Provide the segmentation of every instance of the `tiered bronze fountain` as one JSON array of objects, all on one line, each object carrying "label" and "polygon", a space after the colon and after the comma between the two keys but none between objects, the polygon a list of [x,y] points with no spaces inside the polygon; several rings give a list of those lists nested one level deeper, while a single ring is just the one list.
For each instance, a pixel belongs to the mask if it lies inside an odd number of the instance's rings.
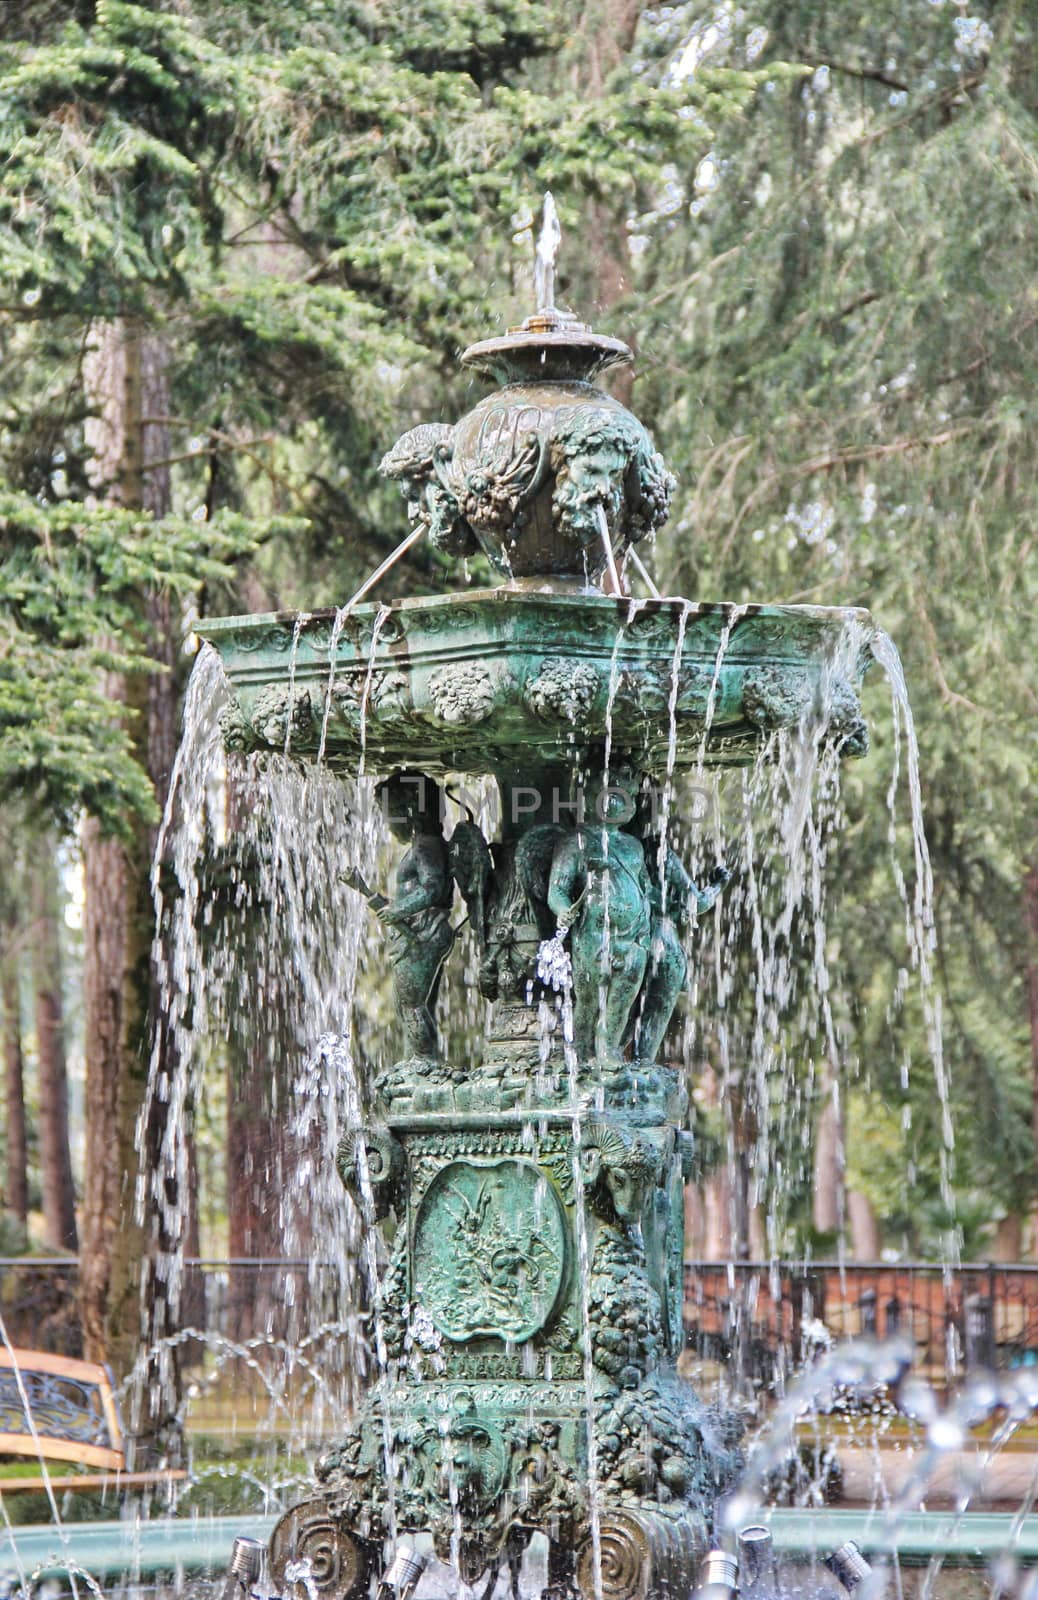
[{"label": "tiered bronze fountain", "polygon": [[[500,586],[314,616],[275,614],[212,620],[198,629],[220,651],[236,695],[225,729],[231,746],[323,756],[335,768],[376,773],[392,832],[407,846],[389,899],[354,881],[386,928],[406,1052],[370,1085],[368,1118],[339,1151],[342,1181],[392,1242],[376,1293],[381,1371],[350,1434],[318,1462],[316,1493],[284,1518],[271,1542],[272,1569],[285,1593],[302,1571],[321,1600],[354,1600],[383,1570],[387,1540],[426,1532],[467,1583],[508,1561],[514,1574],[534,1533],[547,1536],[550,1590],[612,1599],[689,1594],[717,1499],[739,1468],[738,1423],[701,1402],[674,1369],[682,1342],[683,1185],[691,1155],[684,1074],[659,1058],[686,978],[685,932],[722,889],[723,867],[700,889],[661,834],[650,795],[681,766],[748,763],[780,728],[812,723],[851,754],[866,744],[856,690],[866,657],[845,642],[865,613],[790,606],[735,606],[623,594],[629,565],[650,581],[633,547],[665,521],[673,482],[642,423],[591,380],[631,352],[554,308],[552,210],[538,248],[538,312],[518,328],[468,348],[461,361],[499,383],[460,423],[415,427],[381,463],[405,493],[413,533],[458,558],[483,552]],[[470,920],[487,1020],[482,1052],[458,1066],[441,1047],[434,1018],[438,984],[455,937],[456,889]],[[497,780],[502,822],[493,843],[469,820],[445,835],[442,778],[477,774]]]}]

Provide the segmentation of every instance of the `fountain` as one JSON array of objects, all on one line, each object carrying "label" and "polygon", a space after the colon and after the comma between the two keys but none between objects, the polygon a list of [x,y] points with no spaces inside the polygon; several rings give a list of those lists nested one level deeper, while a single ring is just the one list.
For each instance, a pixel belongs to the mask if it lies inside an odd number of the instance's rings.
[{"label": "fountain", "polygon": [[[741,1470],[738,1416],[704,1404],[674,1370],[682,1339],[683,1185],[692,1155],[684,1076],[667,1062],[664,1044],[686,976],[685,940],[726,886],[723,861],[698,885],[668,838],[678,772],[753,763],[791,728],[839,755],[863,754],[868,740],[857,697],[873,631],[867,613],[848,609],[702,603],[658,596],[636,548],[665,521],[673,481],[641,422],[592,380],[631,353],[554,306],[558,227],[549,196],[537,256],[537,311],[518,327],[469,347],[461,362],[499,384],[455,425],[427,424],[406,432],[381,463],[405,494],[412,532],[454,558],[483,555],[499,585],[379,605],[359,595],[339,612],[213,618],[196,630],[218,650],[235,696],[223,722],[229,749],[279,752],[374,776],[389,829],[405,848],[390,895],[353,870],[347,881],[385,927],[405,1053],[362,1089],[361,1118],[339,1144],[338,1169],[366,1224],[379,1371],[354,1425],[316,1464],[317,1490],[280,1520],[270,1543],[272,1573],[281,1592],[353,1600],[384,1572],[386,1544],[424,1533],[467,1584],[507,1562],[514,1575],[533,1535],[547,1539],[549,1592],[609,1600],[688,1595],[712,1537],[715,1505]],[[438,987],[464,911],[486,1020],[481,1047],[460,1065],[440,1046],[434,1014]],[[492,839],[473,820],[464,784],[489,779],[497,786],[501,825]],[[651,592],[643,599],[625,592],[631,570]],[[464,815],[448,829],[448,793]]]}]

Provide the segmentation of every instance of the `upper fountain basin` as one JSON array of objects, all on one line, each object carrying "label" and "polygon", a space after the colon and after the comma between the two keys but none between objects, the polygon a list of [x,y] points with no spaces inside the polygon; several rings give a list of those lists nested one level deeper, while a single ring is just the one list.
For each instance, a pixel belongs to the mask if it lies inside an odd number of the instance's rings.
[{"label": "upper fountain basin", "polygon": [[235,697],[224,719],[229,748],[285,750],[307,757],[323,746],[330,765],[355,769],[363,752],[369,772],[416,766],[429,773],[510,771],[518,764],[566,762],[610,739],[614,757],[628,756],[644,771],[660,775],[670,764],[734,765],[751,761],[775,731],[802,723],[836,742],[846,754],[863,754],[868,742],[858,696],[874,630],[869,613],[860,609],[646,600],[506,587],[356,606],[336,629],[335,612],[258,614],[205,620],[195,630],[221,654]]}]

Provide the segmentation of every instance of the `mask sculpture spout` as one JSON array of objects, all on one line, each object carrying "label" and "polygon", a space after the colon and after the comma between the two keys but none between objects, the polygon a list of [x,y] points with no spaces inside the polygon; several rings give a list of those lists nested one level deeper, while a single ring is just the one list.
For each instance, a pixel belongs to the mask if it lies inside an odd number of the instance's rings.
[{"label": "mask sculpture spout", "polygon": [[[520,326],[470,348],[461,359],[498,383],[462,420],[413,428],[386,455],[381,469],[400,484],[414,533],[453,555],[481,556],[497,584],[437,597],[350,606],[329,672],[330,617],[219,618],[198,627],[220,650],[237,696],[225,724],[233,748],[322,755],[335,771],[377,773],[386,817],[402,851],[391,892],[351,880],[384,928],[404,1049],[368,1086],[369,1119],[342,1143],[339,1172],[378,1238],[381,1369],[347,1432],[318,1463],[313,1495],[282,1518],[271,1543],[272,1568],[282,1591],[315,1600],[358,1600],[383,1576],[393,1540],[425,1534],[466,1583],[518,1563],[535,1533],[546,1539],[553,1600],[660,1600],[689,1594],[710,1536],[714,1505],[740,1467],[738,1419],[704,1404],[675,1371],[682,1345],[683,1187],[693,1156],[685,1075],[666,1059],[667,1034],[687,980],[689,946],[728,878],[720,862],[697,884],[649,802],[686,769],[749,763],[791,729],[855,755],[867,744],[856,690],[868,659],[868,614],[808,607],[741,607],[625,595],[628,553],[666,519],[673,481],[642,423],[592,380],[631,352],[555,307],[559,220],[549,195],[536,248],[537,311]],[[480,1048],[461,1051],[436,1034],[436,994],[461,921],[468,919],[487,1022]],[[445,822],[442,782],[460,773],[496,781],[503,821],[492,839],[472,821]]]}]

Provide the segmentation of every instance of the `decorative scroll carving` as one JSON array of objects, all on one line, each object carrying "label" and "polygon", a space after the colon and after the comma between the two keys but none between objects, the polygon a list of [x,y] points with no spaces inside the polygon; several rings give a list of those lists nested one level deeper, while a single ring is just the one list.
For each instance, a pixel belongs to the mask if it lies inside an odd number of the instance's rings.
[{"label": "decorative scroll carving", "polygon": [[[396,1200],[404,1167],[404,1149],[387,1128],[348,1129],[340,1141],[336,1156],[337,1169],[344,1186],[356,1202],[363,1204],[365,1181],[370,1190],[377,1215],[383,1214]],[[363,1151],[364,1171],[360,1166]]]},{"label": "decorative scroll carving", "polygon": [[581,1592],[590,1600],[598,1594],[609,1600],[645,1600],[650,1588],[652,1567],[650,1542],[644,1525],[645,1519],[630,1511],[614,1511],[601,1520],[597,1553],[591,1536],[584,1541],[577,1558],[577,1582]]},{"label": "decorative scroll carving", "polygon": [[283,1516],[276,1526],[270,1544],[271,1571],[279,1594],[297,1600],[352,1600],[364,1593],[375,1559],[375,1552],[345,1529],[322,1500],[303,1501]]}]

